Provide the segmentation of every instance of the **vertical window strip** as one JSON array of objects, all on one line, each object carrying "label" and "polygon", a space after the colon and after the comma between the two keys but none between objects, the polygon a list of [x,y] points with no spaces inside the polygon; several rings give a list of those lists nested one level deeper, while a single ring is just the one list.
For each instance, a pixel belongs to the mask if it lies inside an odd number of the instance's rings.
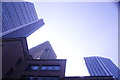
[{"label": "vertical window strip", "polygon": [[26,18],[25,17],[24,12],[22,6],[23,8],[22,3],[24,2],[20,2],[19,7],[20,5],[21,11],[22,12],[26,25],[28,23]]},{"label": "vertical window strip", "polygon": [[13,29],[15,27],[12,17],[11,19],[10,11],[9,13],[6,3],[8,2],[3,2],[3,6],[2,6],[4,10],[3,9],[4,12],[2,13],[6,15],[6,18],[8,18],[7,22],[8,20],[10,25],[11,26],[6,26],[7,28],[7,30]]},{"label": "vertical window strip", "polygon": [[7,27],[4,21],[5,17],[4,19],[5,14],[1,16],[3,17],[2,21],[2,32],[7,31]]},{"label": "vertical window strip", "polygon": [[19,23],[18,18],[15,12],[15,10],[13,6],[13,2],[8,2],[6,3],[9,14],[10,15],[12,20],[14,24],[14,28],[15,28],[19,26],[20,26],[20,21]]},{"label": "vertical window strip", "polygon": [[97,56],[95,60],[95,61],[97,68],[99,76],[104,75],[105,76],[104,70],[99,66],[101,66],[98,59],[97,60]]},{"label": "vertical window strip", "polygon": [[33,4],[31,4],[32,9],[34,16],[34,17],[36,21],[38,19],[37,14],[35,10],[35,8]]},{"label": "vertical window strip", "polygon": [[20,7],[21,2],[14,2],[14,4],[16,8],[16,11],[20,14],[18,14],[21,22],[23,26],[25,24],[26,24],[25,18],[22,10],[21,5]]},{"label": "vertical window strip", "polygon": [[23,4],[25,9],[26,15],[27,13],[27,17],[29,21],[30,22],[31,22],[29,13],[28,8],[27,4],[26,6],[27,2],[23,2]]},{"label": "vertical window strip", "polygon": [[[15,10],[15,12],[17,16],[21,26],[22,24],[22,22],[20,20],[20,14],[19,16],[16,10],[16,8],[13,1],[13,6]],[[17,6],[19,6],[18,4]]]},{"label": "vertical window strip", "polygon": [[107,67],[103,61],[105,61],[103,59],[99,58],[100,63],[106,74],[107,75],[112,75],[112,74]]},{"label": "vertical window strip", "polygon": [[33,15],[31,9],[31,4],[30,6],[31,3],[26,4],[28,5],[28,9],[30,13],[31,17],[29,17],[33,20],[31,21],[34,21]]}]

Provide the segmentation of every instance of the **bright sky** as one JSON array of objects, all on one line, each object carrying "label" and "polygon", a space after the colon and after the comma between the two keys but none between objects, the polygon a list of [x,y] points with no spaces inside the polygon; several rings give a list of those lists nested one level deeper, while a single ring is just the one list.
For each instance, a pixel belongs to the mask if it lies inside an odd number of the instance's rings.
[{"label": "bright sky", "polygon": [[39,19],[43,18],[45,23],[46,24],[27,38],[29,48],[33,47],[46,41],[50,42],[56,54],[58,59],[67,59],[66,74],[66,76],[85,76],[89,75],[85,67],[83,57],[92,56],[99,56],[109,58],[116,64],[118,64],[118,16],[118,8],[116,3],[108,2],[36,2],[35,5],[36,9]]}]

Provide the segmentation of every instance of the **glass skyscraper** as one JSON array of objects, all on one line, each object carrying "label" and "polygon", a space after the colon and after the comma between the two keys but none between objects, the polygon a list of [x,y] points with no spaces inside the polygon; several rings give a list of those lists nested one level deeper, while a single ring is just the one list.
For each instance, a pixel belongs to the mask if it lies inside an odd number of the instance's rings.
[{"label": "glass skyscraper", "polygon": [[85,63],[89,72],[90,76],[113,76],[113,77],[117,79],[115,80],[120,80],[120,70],[110,59],[101,57],[84,57]]},{"label": "glass skyscraper", "polygon": [[36,11],[33,3],[29,2],[2,2],[2,32],[1,30],[0,34],[2,34],[2,37],[5,38],[23,37],[27,37],[35,31],[44,25],[43,19],[38,19]]}]

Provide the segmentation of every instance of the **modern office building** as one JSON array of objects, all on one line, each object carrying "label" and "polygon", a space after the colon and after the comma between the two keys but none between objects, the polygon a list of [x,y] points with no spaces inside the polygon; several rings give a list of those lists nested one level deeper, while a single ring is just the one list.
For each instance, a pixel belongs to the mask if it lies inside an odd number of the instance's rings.
[{"label": "modern office building", "polygon": [[85,63],[89,72],[91,76],[113,76],[113,77],[117,79],[115,80],[120,80],[120,70],[110,59],[101,57],[84,57]]},{"label": "modern office building", "polygon": [[2,2],[2,33],[1,31],[0,36],[1,34],[3,38],[8,38],[23,37],[27,37],[35,31],[44,25],[44,23],[43,19],[38,19],[35,9],[34,4],[30,2]]},{"label": "modern office building", "polygon": [[43,43],[34,47],[29,50],[29,54],[32,55],[33,58],[36,59],[56,59],[57,57],[50,43],[48,42],[50,41],[47,41]]},{"label": "modern office building", "polygon": [[31,80],[35,79],[42,80],[47,79],[47,80],[49,79],[58,80],[65,77],[65,72],[66,60],[64,59],[33,59],[31,55],[29,55],[29,52],[26,39],[25,36],[23,39],[23,37],[21,38],[3,38],[3,42],[1,43],[2,49],[2,78],[3,80],[10,79],[14,79],[12,78],[19,79]]}]

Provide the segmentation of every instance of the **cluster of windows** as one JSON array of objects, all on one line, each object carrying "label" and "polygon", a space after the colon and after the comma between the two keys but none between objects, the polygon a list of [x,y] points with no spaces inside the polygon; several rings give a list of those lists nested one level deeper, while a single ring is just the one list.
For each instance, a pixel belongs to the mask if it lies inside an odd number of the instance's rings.
[{"label": "cluster of windows", "polygon": [[[60,66],[58,65],[43,65],[42,67],[41,65],[41,70],[56,70],[54,71],[59,70],[60,70]],[[29,65],[26,70],[33,70],[34,71],[39,70],[39,65]]]},{"label": "cluster of windows", "polygon": [[28,70],[32,71],[35,71],[39,69],[39,65],[28,65],[26,69],[24,70],[30,71]]},{"label": "cluster of windows", "polygon": [[58,66],[43,66],[42,65],[41,70],[60,70],[60,66],[56,65]]},{"label": "cluster of windows", "polygon": [[59,80],[59,77],[29,77],[29,80]]},{"label": "cluster of windows", "polygon": [[27,76],[24,75],[20,77],[23,79],[28,80],[59,80],[59,77],[57,76],[40,76],[36,77],[32,76],[29,76],[25,75]]}]

